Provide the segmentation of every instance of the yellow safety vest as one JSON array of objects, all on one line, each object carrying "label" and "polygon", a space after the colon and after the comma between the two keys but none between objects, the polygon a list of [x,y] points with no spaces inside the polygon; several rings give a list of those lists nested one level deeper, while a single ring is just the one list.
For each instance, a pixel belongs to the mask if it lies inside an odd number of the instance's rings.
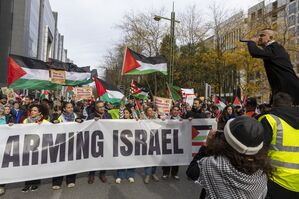
[{"label": "yellow safety vest", "polygon": [[273,135],[270,147],[268,154],[271,160],[271,164],[274,168],[272,180],[276,183],[288,190],[296,192],[299,192],[299,129],[295,129],[282,119],[272,114],[267,114],[258,119],[261,121],[265,116],[272,129]]},{"label": "yellow safety vest", "polygon": [[[68,122],[64,119],[63,114],[61,114],[58,119],[57,119],[59,123],[66,122]],[[77,116],[74,112],[75,117],[74,115],[74,121],[73,122],[76,120]]]},{"label": "yellow safety vest", "polygon": [[[28,120],[26,118],[23,122],[23,124],[28,124]],[[42,123],[48,123],[48,121],[44,119],[43,119]]]}]

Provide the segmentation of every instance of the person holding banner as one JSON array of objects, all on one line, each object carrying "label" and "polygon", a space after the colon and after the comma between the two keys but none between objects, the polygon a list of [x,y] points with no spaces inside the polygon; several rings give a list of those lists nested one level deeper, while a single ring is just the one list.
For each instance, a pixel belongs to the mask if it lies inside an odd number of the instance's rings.
[{"label": "person holding banner", "polygon": [[[69,122],[76,122],[80,123],[83,122],[74,112],[74,108],[72,103],[70,102],[65,102],[62,107],[62,111],[63,111],[61,115],[58,119],[58,121],[54,121],[54,123],[59,123],[64,122],[62,123]],[[63,181],[63,176],[59,176],[61,177],[54,177],[52,180],[52,188],[53,190],[57,190],[60,189]],[[76,174],[66,175],[66,183],[68,188],[72,188],[75,187],[76,178]]]},{"label": "person holding banner", "polygon": [[[163,173],[162,179],[164,179],[164,180],[168,179],[170,173],[171,171],[171,175],[175,180],[179,180],[180,179],[178,175],[179,167],[180,166],[171,166],[173,167],[166,166],[168,167],[164,166],[166,167],[162,167]],[[170,111],[171,111],[170,114],[170,119],[173,120],[182,120],[182,119],[179,115],[180,108],[177,106],[173,106]]]},{"label": "person holding banner", "polygon": [[[88,120],[93,120],[93,119],[97,121],[97,120],[102,119],[112,119],[112,116],[106,111],[105,110],[105,105],[103,101],[97,101],[95,104],[95,112],[90,114],[87,119]],[[96,171],[90,171],[88,177],[88,184],[93,184],[94,182],[95,175]],[[104,170],[100,171],[99,177],[102,182],[105,183],[107,182],[106,172],[107,171]]]},{"label": "person holding banner", "polygon": [[[144,170],[145,175],[144,182],[146,184],[148,184],[150,180],[150,177],[152,177],[154,181],[158,182],[159,181],[159,177],[156,175],[156,171],[157,167],[155,166],[151,167],[145,167]],[[152,107],[148,106],[145,110],[145,119],[150,120],[152,120],[157,119],[156,115]]]},{"label": "person holding banner", "polygon": [[[127,178],[130,183],[134,183],[135,182],[134,177],[135,173],[135,169],[133,168],[129,168],[131,169],[121,169],[116,171],[116,181],[115,179],[116,184],[120,184],[122,179]],[[128,108],[126,108],[122,111],[121,107],[120,109],[120,116],[123,116],[119,118],[122,119],[133,119],[132,113],[130,109]],[[122,112],[123,112],[123,114],[121,113]]]},{"label": "person holding banner", "polygon": [[[4,112],[5,110],[3,105],[0,105],[0,125],[4,125],[8,123],[6,123],[6,118],[4,114]],[[1,184],[3,185],[0,185],[0,196],[5,194],[5,185]]]},{"label": "person holding banner", "polygon": [[[29,117],[24,120],[23,123],[24,124],[29,124],[34,123],[41,124],[47,122],[49,122],[48,121],[44,119],[43,114],[47,115],[48,110],[44,107],[42,105],[38,105],[34,104],[30,106],[30,113]],[[34,191],[36,191],[41,181],[39,180],[35,180],[31,181],[27,181],[25,182],[25,186],[22,190],[22,192],[28,192],[29,190]]]},{"label": "person holding banner", "polygon": [[11,124],[15,123],[15,119],[13,115],[11,113],[10,105],[5,105],[5,112],[4,113],[6,118],[6,122],[7,124]]}]

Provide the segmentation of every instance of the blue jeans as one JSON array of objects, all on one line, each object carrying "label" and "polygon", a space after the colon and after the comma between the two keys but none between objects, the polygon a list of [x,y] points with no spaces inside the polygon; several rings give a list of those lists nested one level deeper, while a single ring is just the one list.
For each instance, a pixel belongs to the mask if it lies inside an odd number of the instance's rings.
[{"label": "blue jeans", "polygon": [[152,175],[156,173],[156,171],[157,167],[145,167],[144,170],[145,175]]},{"label": "blue jeans", "polygon": [[116,178],[122,178],[120,179],[130,178],[130,177],[134,178],[135,173],[135,169],[119,169],[121,170],[117,170],[116,173]]}]

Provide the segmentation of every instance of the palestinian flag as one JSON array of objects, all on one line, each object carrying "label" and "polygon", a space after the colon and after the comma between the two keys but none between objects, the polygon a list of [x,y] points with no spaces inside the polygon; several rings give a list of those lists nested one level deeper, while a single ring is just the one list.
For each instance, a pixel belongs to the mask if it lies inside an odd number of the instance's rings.
[{"label": "palestinian flag", "polygon": [[47,90],[42,90],[42,92],[40,96],[40,99],[49,99],[49,91]]},{"label": "palestinian flag", "polygon": [[74,95],[74,87],[72,86],[67,86],[66,90],[69,95],[72,96]]},{"label": "palestinian flag", "polygon": [[111,103],[111,104],[115,105],[119,104],[121,100],[122,100],[124,96],[121,92],[116,86],[109,84],[103,80],[100,79],[96,77],[94,77],[94,79],[98,95],[99,98],[100,96],[100,100]]},{"label": "palestinian flag", "polygon": [[135,81],[133,79],[130,85],[130,91],[131,95],[135,98],[142,99],[147,99],[149,95],[149,91],[143,87],[138,83]]},{"label": "palestinian flag", "polygon": [[194,125],[193,127],[192,125],[192,154],[193,156],[196,155],[200,147],[205,145],[207,137],[209,133],[209,132],[212,128],[212,126],[210,125],[202,125],[198,126]]},{"label": "palestinian flag", "polygon": [[235,97],[233,104],[235,106],[242,106],[242,105],[238,97]]},{"label": "palestinian flag", "polygon": [[59,61],[54,59],[50,59],[50,61],[46,63],[51,69],[62,70],[66,71],[66,75],[65,73],[66,78],[65,82],[65,86],[80,86],[88,84],[93,82],[92,75],[91,76],[92,72],[90,69],[90,66],[79,67],[76,65],[72,63],[67,63]]},{"label": "palestinian flag", "polygon": [[216,95],[214,98],[214,102],[216,106],[218,106],[219,109],[222,110],[226,107],[226,104],[219,100],[219,99]]},{"label": "palestinian flag", "polygon": [[65,85],[78,86],[92,82],[91,74],[89,68],[80,68],[74,65],[71,67],[51,66],[48,64],[42,61],[26,57],[14,55],[10,55],[8,59],[8,77],[7,81],[10,88],[19,89],[29,89],[44,90],[42,89],[51,90],[55,90],[62,87],[62,85],[51,82],[50,75],[50,71],[51,69],[63,71],[65,72]]},{"label": "palestinian flag", "polygon": [[178,101],[182,99],[181,92],[182,94],[181,89],[180,87],[179,87],[167,84],[169,94],[169,98],[170,96],[174,101]]},{"label": "palestinian flag", "polygon": [[156,72],[160,72],[164,74],[165,75],[167,75],[167,61],[165,57],[163,56],[147,57],[143,55],[137,53],[128,48],[126,48],[122,71],[122,74],[129,75],[144,75]]}]

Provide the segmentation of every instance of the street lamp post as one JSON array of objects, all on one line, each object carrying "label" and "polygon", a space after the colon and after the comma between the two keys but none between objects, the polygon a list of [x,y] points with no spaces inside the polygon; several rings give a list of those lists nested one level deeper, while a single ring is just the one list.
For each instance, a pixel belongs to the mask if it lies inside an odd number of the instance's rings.
[{"label": "street lamp post", "polygon": [[175,23],[180,23],[180,21],[175,20],[174,3],[173,1],[173,8],[171,14],[171,18],[168,18],[160,16],[155,15],[154,20],[159,21],[162,19],[169,20],[171,22],[170,29],[170,56],[169,69],[168,74],[169,72],[169,85],[172,85],[173,83],[173,71],[174,61],[175,43],[175,27]]}]

